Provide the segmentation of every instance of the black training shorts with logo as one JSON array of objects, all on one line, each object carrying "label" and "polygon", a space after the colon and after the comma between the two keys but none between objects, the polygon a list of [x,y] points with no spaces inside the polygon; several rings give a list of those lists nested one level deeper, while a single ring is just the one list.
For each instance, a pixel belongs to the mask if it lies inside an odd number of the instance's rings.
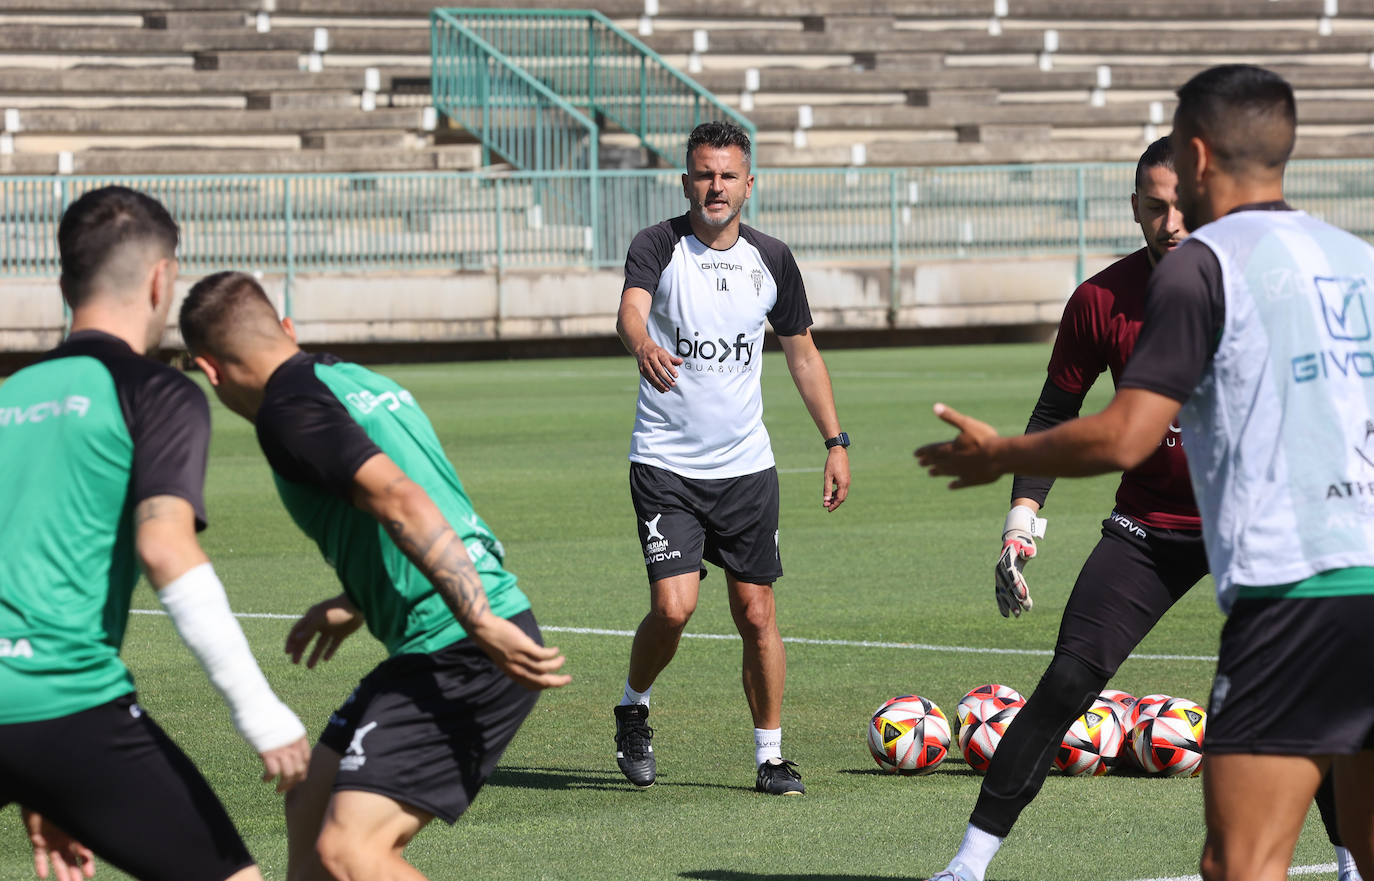
[{"label": "black training shorts with logo", "polygon": [[139,706],[131,693],[93,708],[49,720],[0,725],[0,807],[14,801],[41,814],[90,848],[98,857],[141,881],[222,881],[254,862],[218,798],[186,755]]},{"label": "black training shorts with logo", "polygon": [[1374,692],[1363,683],[1363,675],[1374,667],[1374,639],[1370,639],[1370,622],[1374,620],[1374,595],[1237,599],[1222,630],[1218,666],[1210,701],[1204,752],[1210,754],[1336,755],[1374,749]]},{"label": "black training shorts with logo", "polygon": [[[452,825],[470,805],[536,701],[538,693],[523,688],[499,669],[470,637],[435,652],[402,654],[387,659],[370,672],[328,722],[319,743],[342,755],[333,790],[361,790],[377,793],[432,814]],[[542,646],[542,638],[533,614],[526,610],[509,619]]]},{"label": "black training shorts with logo", "polygon": [[650,582],[702,569],[703,559],[719,566],[744,583],[771,584],[783,574],[778,545],[779,493],[776,467],[737,477],[717,479],[690,479],[660,468],[632,461],[630,471],[631,498],[637,516],[640,541]]}]

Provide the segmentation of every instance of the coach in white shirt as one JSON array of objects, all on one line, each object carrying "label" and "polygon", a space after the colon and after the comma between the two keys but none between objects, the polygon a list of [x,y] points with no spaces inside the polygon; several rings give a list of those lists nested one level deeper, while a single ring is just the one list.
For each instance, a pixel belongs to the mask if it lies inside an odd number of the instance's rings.
[{"label": "coach in white shirt", "polygon": [[794,381],[827,449],[821,504],[833,512],[849,491],[848,438],[838,422],[828,371],[809,331],[812,321],[799,269],[787,245],[740,223],[740,213],[753,188],[750,142],[746,132],[725,121],[699,125],[689,136],[683,185],[689,212],[640,231],[629,248],[616,330],[638,363],[641,379],[630,453],[630,484],[651,589],[651,608],[635,634],[623,698],[615,713],[617,761],[627,778],[640,789],[653,785],[656,768],[647,719],[650,687],[675,654],[682,633],[697,604],[703,559],[724,568],[732,615],[743,640],[743,684],[755,727],[756,790],[792,796],[805,792],[795,765],[781,756],[781,710],[787,660],[776,622],[773,582],[782,574],[778,545],[778,481],[768,433],[763,423],[760,381],[765,318],[777,334]]}]

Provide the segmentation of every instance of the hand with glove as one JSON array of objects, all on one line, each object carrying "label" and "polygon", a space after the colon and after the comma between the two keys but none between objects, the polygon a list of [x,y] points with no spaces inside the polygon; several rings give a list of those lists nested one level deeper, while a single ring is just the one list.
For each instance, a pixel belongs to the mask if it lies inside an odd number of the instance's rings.
[{"label": "hand with glove", "polygon": [[1007,516],[1004,526],[1002,551],[995,568],[995,593],[999,610],[1003,617],[1018,616],[1032,608],[1033,604],[1022,571],[1026,562],[1035,556],[1037,550],[1034,539],[1044,536],[1046,521],[1038,517],[1038,504],[1028,499],[1017,499]]}]

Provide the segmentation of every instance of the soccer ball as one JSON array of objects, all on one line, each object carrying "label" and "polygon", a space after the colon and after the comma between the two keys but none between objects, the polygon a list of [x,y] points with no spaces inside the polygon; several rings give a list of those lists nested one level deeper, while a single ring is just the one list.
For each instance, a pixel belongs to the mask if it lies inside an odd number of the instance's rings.
[{"label": "soccer ball", "polygon": [[1006,730],[1024,704],[1024,699],[1009,703],[999,698],[990,698],[979,702],[970,709],[958,733],[958,744],[969,766],[979,773],[986,773],[996,750]]},{"label": "soccer ball", "polygon": [[1199,706],[1188,701],[1191,706],[1181,705],[1166,709],[1158,715],[1143,718],[1130,733],[1130,747],[1136,762],[1146,773],[1168,776],[1197,776],[1201,772],[1202,744],[1205,732],[1206,713]]},{"label": "soccer ball", "polygon": [[1129,720],[1131,711],[1137,702],[1137,698],[1125,691],[1113,689],[1108,689],[1101,692],[1098,699],[1099,702],[1109,702],[1115,706],[1119,719],[1123,724]]},{"label": "soccer ball", "polygon": [[1113,705],[1108,701],[1099,700],[1072,724],[1066,733],[1054,761],[1054,766],[1068,776],[1099,776],[1108,772],[1116,763],[1124,742],[1124,731]]},{"label": "soccer ball", "polygon": [[956,707],[955,729],[956,733],[966,724],[969,715],[974,707],[986,700],[993,700],[1003,707],[1024,703],[1024,699],[1018,691],[1011,687],[998,684],[986,684],[972,689],[961,699]]},{"label": "soccer ball", "polygon": [[947,755],[951,740],[948,719],[936,704],[920,696],[907,695],[890,699],[874,713],[868,726],[867,737],[870,752],[879,766],[888,772],[905,775],[923,775],[932,771]]},{"label": "soccer ball", "polygon": [[1169,695],[1159,693],[1147,695],[1138,699],[1131,708],[1129,717],[1126,721],[1129,728],[1133,728],[1142,720],[1155,714],[1161,706],[1173,698]]}]

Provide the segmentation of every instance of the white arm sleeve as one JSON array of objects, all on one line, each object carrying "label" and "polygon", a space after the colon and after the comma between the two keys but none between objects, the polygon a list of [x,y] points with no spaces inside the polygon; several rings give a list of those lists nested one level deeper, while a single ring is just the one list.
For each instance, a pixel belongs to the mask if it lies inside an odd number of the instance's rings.
[{"label": "white arm sleeve", "polygon": [[260,753],[290,744],[306,734],[304,727],[294,713],[275,695],[258,666],[240,626],[231,611],[225,592],[210,563],[206,562],[189,570],[157,592],[179,635],[198,660],[230,709],[233,723],[242,736]]}]

